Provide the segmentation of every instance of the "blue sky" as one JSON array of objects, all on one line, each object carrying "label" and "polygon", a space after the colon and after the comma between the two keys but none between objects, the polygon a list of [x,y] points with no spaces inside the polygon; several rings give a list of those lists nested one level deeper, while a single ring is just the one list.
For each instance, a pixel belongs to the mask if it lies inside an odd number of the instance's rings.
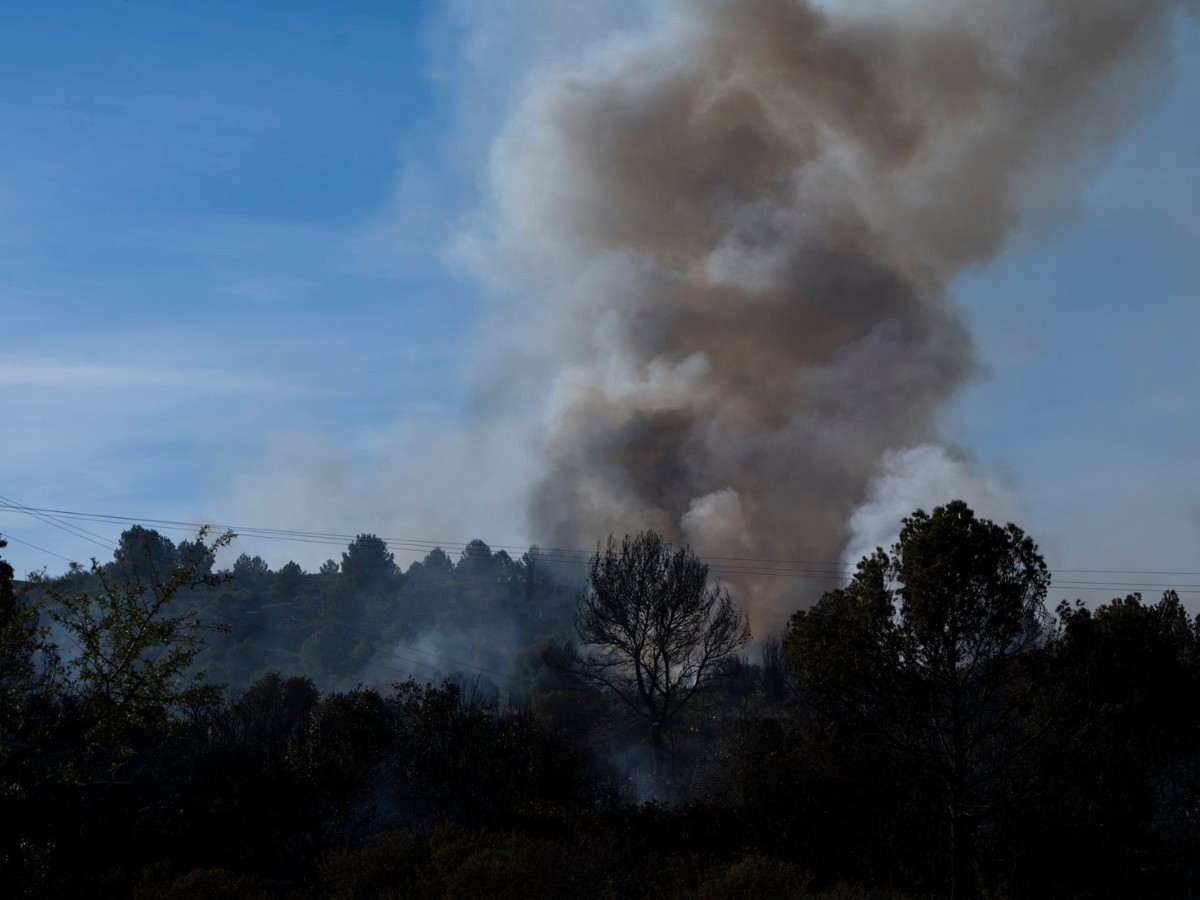
[{"label": "blue sky", "polygon": [[[0,147],[0,288],[6,325],[0,348],[0,373],[8,400],[4,469],[8,496],[35,505],[152,515],[220,512],[203,499],[234,468],[263,454],[265,442],[287,429],[342,433],[413,416],[453,417],[462,401],[460,358],[475,299],[440,263],[440,230],[470,187],[453,184],[437,144],[447,130],[430,76],[426,10],[415,4],[286,4],[170,4],[119,2],[6,5],[0,28],[0,101],[7,126]],[[73,558],[96,549],[6,521],[5,530]],[[19,570],[59,561],[23,551],[15,543],[9,552]],[[423,164],[445,183],[405,185]],[[423,232],[413,197],[435,218]]]},{"label": "blue sky", "polygon": [[1051,558],[1083,567],[1200,571],[1200,242],[1200,34],[1194,21],[1181,24],[1176,37],[1174,80],[1138,127],[1096,166],[1076,206],[1021,234],[1005,257],[956,286],[957,297],[968,312],[989,373],[962,395],[947,417],[983,468],[1009,477],[1021,496],[1022,524],[1039,539]]},{"label": "blue sky", "polygon": [[[634,5],[599,1],[568,14],[553,3],[395,2],[16,2],[0,11],[0,414],[0,495],[31,506],[159,518],[509,543],[527,540],[519,506],[523,461],[491,446],[463,452],[487,391],[487,370],[477,359],[487,300],[446,257],[455,230],[482,202],[488,145],[532,63],[563,54],[635,15]],[[1035,219],[1002,259],[954,288],[974,328],[986,371],[945,413],[945,430],[1011,498],[1010,509],[1059,567],[1200,571],[1200,254],[1200,30],[1190,21],[1177,29],[1174,81],[1115,151],[1095,161],[1076,202]],[[105,555],[105,549],[26,516],[0,512],[0,531],[14,539],[5,553],[20,573]],[[277,566],[293,556],[311,567],[332,549],[242,541]],[[508,465],[514,473],[472,491],[480,467]],[[85,526],[111,539],[120,526]]]}]

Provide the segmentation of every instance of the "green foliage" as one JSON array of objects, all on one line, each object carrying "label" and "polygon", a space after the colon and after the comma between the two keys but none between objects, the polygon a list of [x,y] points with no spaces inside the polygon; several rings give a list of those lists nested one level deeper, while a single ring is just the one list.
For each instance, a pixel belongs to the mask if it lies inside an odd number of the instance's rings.
[{"label": "green foliage", "polygon": [[235,578],[253,582],[260,580],[271,573],[269,565],[258,555],[252,557],[242,552],[236,560],[233,566],[232,573]]},{"label": "green foliage", "polygon": [[[180,555],[173,542],[155,530],[135,525],[122,533],[113,563],[109,567],[109,578],[127,583],[168,581],[181,563]],[[188,553],[200,558],[205,555],[203,551],[197,552],[194,547],[188,546]],[[196,558],[184,561],[188,565],[195,565]]]},{"label": "green foliage", "polygon": [[371,898],[504,898],[515,900],[558,900],[565,897],[613,897],[630,895],[615,889],[614,881],[627,875],[616,864],[610,843],[594,842],[585,845],[508,833],[476,834],[442,830],[427,841],[402,832],[382,835],[358,849],[337,851],[324,857],[318,865],[321,894],[336,900],[367,900]]},{"label": "green foliage", "polygon": [[537,836],[511,832],[481,833],[445,830],[424,838],[405,832],[384,833],[357,848],[334,851],[319,859],[317,890],[333,900],[373,900],[377,898],[540,898],[668,898],[674,900],[744,900],[748,898],[794,898],[798,900],[919,900],[914,896],[895,891],[876,891],[848,884],[817,888],[812,877],[794,864],[756,854],[735,855],[730,859],[712,859],[701,856],[644,854],[605,835],[575,835],[569,829],[554,836]]},{"label": "green foliage", "polygon": [[1155,732],[1165,740],[1168,731],[1186,732],[1189,709],[1197,691],[1196,672],[1200,651],[1195,622],[1188,616],[1176,592],[1168,590],[1156,604],[1146,604],[1139,593],[1102,605],[1094,612],[1083,606],[1060,605],[1058,612],[1065,634],[1059,661],[1066,667],[1095,712],[1102,711],[1109,720],[1124,719],[1131,736],[1149,740]]},{"label": "green foliage", "polygon": [[261,758],[282,754],[308,715],[318,704],[319,694],[311,680],[296,676],[285,678],[276,672],[269,672],[257,680],[228,703],[196,709],[193,724],[199,725],[205,742],[219,744],[227,749],[235,749],[239,753]]},{"label": "green foliage", "polygon": [[[335,562],[318,576],[244,557],[245,579],[209,579],[213,550],[204,539],[175,547],[177,567],[164,573],[171,543],[146,529],[128,532],[116,563],[20,586],[0,563],[0,896],[153,896],[436,897],[903,898],[902,890],[971,893],[989,897],[1072,898],[1200,895],[1195,853],[1200,835],[1200,632],[1175,593],[1151,604],[1134,595],[1096,607],[1063,605],[1053,620],[1041,608],[1048,578],[1035,546],[1017,529],[982,521],[957,503],[906,519],[898,546],[863,560],[851,582],[796,617],[783,643],[767,642],[760,665],[730,651],[703,669],[723,691],[697,694],[670,717],[671,785],[679,804],[629,804],[646,730],[664,719],[638,692],[632,649],[664,702],[676,649],[705,628],[658,639],[710,596],[718,613],[726,599],[687,551],[599,552],[579,620],[614,642],[563,653],[575,586],[549,576],[567,571],[535,549],[516,561],[475,541],[455,566],[439,550],[398,578],[385,548],[360,536],[346,553],[377,561],[344,574]],[[344,690],[360,680],[405,677],[404,657],[470,659],[476,635],[500,649],[488,667],[527,708],[501,702],[499,691],[449,682]],[[612,672],[633,673],[630,704],[570,669],[587,656]],[[246,687],[219,692],[194,677],[205,666]],[[232,634],[203,631],[203,622],[233,621]],[[700,596],[672,607],[681,584]]]},{"label": "green foliage", "polygon": [[394,554],[389,551],[384,540],[373,534],[359,534],[342,555],[341,570],[342,577],[356,588],[370,586],[399,574],[394,561]]},{"label": "green foliage", "polygon": [[787,652],[807,703],[835,727],[852,728],[857,740],[870,741],[918,790],[937,795],[949,846],[951,893],[968,891],[975,836],[999,804],[1011,805],[1016,799],[993,789],[998,780],[1019,764],[1053,717],[1033,724],[1027,720],[1039,682],[1029,676],[1048,620],[1043,601],[1051,578],[1035,544],[1014,525],[1002,526],[977,518],[963,502],[956,501],[927,514],[920,510],[905,520],[900,537],[890,556],[881,551],[863,560],[849,586],[826,595],[814,609],[797,613],[792,620]]},{"label": "green foliage", "polygon": [[[1067,854],[1081,863],[1064,882],[1082,896],[1182,896],[1180,883],[1196,843],[1200,792],[1200,670],[1196,621],[1189,617],[1176,593],[1169,590],[1154,604],[1135,594],[1090,609],[1080,604],[1059,606],[1061,634],[1055,649],[1053,680],[1058,692],[1056,750],[1041,774],[1042,787],[1021,824],[1033,837],[1029,870],[1050,869],[1052,860]],[[1025,870],[1012,877],[1015,896],[1029,889]],[[1052,831],[1054,840],[1044,847],[1035,839]]]},{"label": "green foliage", "polygon": [[224,869],[216,868],[197,869],[172,878],[170,863],[163,863],[144,871],[130,894],[130,900],[267,900],[271,895],[259,887],[256,879]]},{"label": "green foliage", "polygon": [[538,803],[571,803],[579,798],[581,763],[573,745],[546,731],[527,710],[482,703],[465,694],[460,685],[448,681],[439,686],[419,685],[412,679],[397,686],[390,702],[394,715],[396,742],[390,755],[389,775],[399,802],[411,813],[430,819],[472,827],[489,826]]},{"label": "green foliage", "polygon": [[289,560],[276,574],[275,583],[273,594],[276,599],[285,602],[294,600],[302,587],[305,573],[298,563]]},{"label": "green foliage", "polygon": [[360,689],[326,697],[308,714],[288,750],[288,762],[305,797],[310,816],[305,839],[313,846],[323,846],[363,835],[377,814],[372,790],[382,771],[384,754],[392,741],[391,717],[384,699],[376,691]]},{"label": "green foliage", "polygon": [[815,892],[811,890],[811,878],[799,867],[791,863],[755,855],[742,858],[725,867],[710,871],[703,880],[697,893],[698,900],[733,900],[737,898],[794,898],[798,900],[807,900],[814,897]]},{"label": "green foliage", "polygon": [[434,581],[448,579],[454,570],[454,563],[448,554],[439,547],[435,547],[420,562],[415,562],[410,566],[409,573],[410,577],[421,578]]},{"label": "green foliage", "polygon": [[411,832],[389,832],[377,836],[365,842],[359,847],[334,850],[323,855],[316,862],[315,868],[321,895],[332,900],[375,900],[379,898],[409,898],[421,896],[417,889],[427,854],[425,843]]},{"label": "green foliage", "polygon": [[[183,591],[214,580],[199,573],[199,565],[194,560],[167,573],[154,567],[153,578],[148,580],[128,556],[119,556],[117,573],[93,562],[94,589],[67,595],[53,588],[47,591],[47,610],[65,638],[62,690],[72,718],[83,726],[82,755],[68,762],[72,771],[93,758],[104,757],[110,768],[116,768],[129,757],[137,733],[174,722],[182,709],[211,699],[214,689],[205,683],[204,675],[191,667],[203,644],[202,634],[220,627],[200,621],[193,611],[175,612],[174,605]],[[203,530],[195,543],[205,547],[208,559],[234,539],[228,532],[207,545]]]},{"label": "green foliage", "polygon": [[214,567],[215,557],[210,553],[210,549],[202,540],[190,541],[186,540],[179,543],[177,550],[178,565],[195,567],[197,576],[206,577],[211,575]]},{"label": "green foliage", "polygon": [[479,838],[445,842],[432,853],[425,897],[485,897],[512,900],[550,900],[566,897],[607,897],[616,896],[610,885],[619,872],[607,864],[609,855],[601,844],[581,847],[550,840],[494,833]]},{"label": "green foliage", "polygon": [[468,543],[463,550],[456,568],[456,573],[465,577],[479,577],[486,578],[495,577],[499,572],[499,567],[493,557],[490,547],[481,540],[475,539]]},{"label": "green foliage", "polygon": [[[11,768],[42,741],[53,715],[52,695],[59,673],[59,656],[47,640],[47,630],[39,625],[38,607],[18,597],[13,581],[13,569],[7,562],[0,558],[0,792]],[[0,549],[7,543],[0,539]]]}]

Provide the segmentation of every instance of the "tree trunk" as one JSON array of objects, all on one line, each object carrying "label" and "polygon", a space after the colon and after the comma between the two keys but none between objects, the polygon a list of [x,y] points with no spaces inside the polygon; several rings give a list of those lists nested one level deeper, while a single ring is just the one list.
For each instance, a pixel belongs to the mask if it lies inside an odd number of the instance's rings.
[{"label": "tree trunk", "polygon": [[966,900],[974,895],[973,874],[971,870],[972,848],[972,825],[969,814],[965,807],[962,793],[957,787],[951,790],[950,809],[951,900]]}]

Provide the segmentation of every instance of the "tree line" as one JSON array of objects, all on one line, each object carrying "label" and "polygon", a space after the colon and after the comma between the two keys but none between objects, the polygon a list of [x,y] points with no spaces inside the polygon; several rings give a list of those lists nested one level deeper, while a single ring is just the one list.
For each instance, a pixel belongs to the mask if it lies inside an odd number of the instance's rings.
[{"label": "tree line", "polygon": [[423,896],[1188,897],[1200,894],[1200,624],[1170,590],[1152,603],[1135,594],[1091,608],[1080,603],[1047,607],[1051,576],[1034,542],[1018,528],[982,519],[959,501],[905,518],[896,546],[863,559],[849,582],[793,616],[783,635],[752,637],[743,613],[698,557],[650,532],[608,540],[580,573],[533,549],[518,561],[473,541],[456,561],[437,549],[402,573],[381,538],[362,534],[316,574],[242,555],[227,572],[214,570],[215,553],[233,537],[203,534],[177,545],[147,528],[127,530],[112,561],[22,583],[0,562],[0,882],[7,895],[47,897]]}]

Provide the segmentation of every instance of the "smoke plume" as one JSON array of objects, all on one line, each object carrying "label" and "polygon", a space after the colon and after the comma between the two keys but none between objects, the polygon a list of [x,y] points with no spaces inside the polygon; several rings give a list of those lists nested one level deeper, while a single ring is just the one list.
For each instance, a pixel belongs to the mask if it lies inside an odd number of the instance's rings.
[{"label": "smoke plume", "polygon": [[[969,331],[949,292],[956,276],[995,257],[1028,216],[1070,197],[1070,174],[1124,130],[1161,76],[1172,17],[1181,3],[1168,0],[1013,0],[872,6],[870,11],[828,10],[800,0],[682,0],[660,3],[649,26],[538,74],[492,150],[495,219],[486,237],[475,241],[478,262],[508,297],[505,348],[515,389],[545,401],[539,431],[544,473],[529,502],[534,537],[550,546],[589,546],[608,533],[653,528],[715,556],[838,560],[852,536],[850,523],[889,454],[938,441],[938,411],[977,370]],[[782,619],[782,584],[738,583],[760,633]]]}]

